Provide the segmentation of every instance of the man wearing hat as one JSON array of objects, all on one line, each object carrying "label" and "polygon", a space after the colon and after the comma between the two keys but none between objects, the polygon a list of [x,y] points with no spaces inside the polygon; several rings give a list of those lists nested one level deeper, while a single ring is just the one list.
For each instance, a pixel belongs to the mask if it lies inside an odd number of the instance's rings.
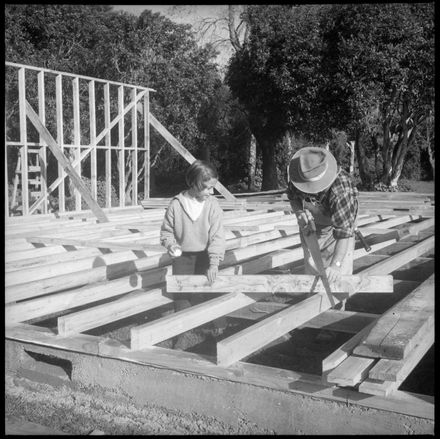
[{"label": "man wearing hat", "polygon": [[305,274],[319,274],[304,239],[304,233],[309,233],[311,229],[311,220],[315,222],[317,236],[322,257],[328,280],[332,282],[338,279],[341,274],[352,274],[353,268],[353,258],[355,225],[358,209],[357,190],[348,174],[338,166],[335,158],[327,149],[319,147],[304,147],[296,152],[290,161],[288,168],[288,176],[289,182],[287,193],[292,208],[297,217],[304,256]]}]

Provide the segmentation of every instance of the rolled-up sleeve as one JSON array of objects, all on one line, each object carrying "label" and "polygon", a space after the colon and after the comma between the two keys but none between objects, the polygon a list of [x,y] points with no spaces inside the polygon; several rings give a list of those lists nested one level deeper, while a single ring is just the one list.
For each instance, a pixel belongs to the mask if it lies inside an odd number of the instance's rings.
[{"label": "rolled-up sleeve", "polygon": [[337,239],[351,238],[354,234],[354,233],[358,208],[357,189],[353,187],[349,179],[344,176],[340,176],[330,189],[329,200],[330,211],[332,215],[333,231],[333,237]]}]

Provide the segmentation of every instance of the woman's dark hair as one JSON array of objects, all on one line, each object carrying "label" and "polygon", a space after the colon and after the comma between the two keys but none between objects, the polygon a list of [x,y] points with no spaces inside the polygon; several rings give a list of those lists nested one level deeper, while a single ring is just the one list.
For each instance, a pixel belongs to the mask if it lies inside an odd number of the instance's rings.
[{"label": "woman's dark hair", "polygon": [[212,165],[205,161],[199,160],[195,160],[188,169],[186,173],[185,178],[188,187],[194,187],[199,190],[203,190],[203,183],[212,179],[218,179],[218,175],[217,172]]}]

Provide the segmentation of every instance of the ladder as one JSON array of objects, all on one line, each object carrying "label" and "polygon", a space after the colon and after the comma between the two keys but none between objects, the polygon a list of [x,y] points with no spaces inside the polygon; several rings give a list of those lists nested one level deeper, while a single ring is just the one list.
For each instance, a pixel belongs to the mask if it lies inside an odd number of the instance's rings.
[{"label": "ladder", "polygon": [[[29,159],[28,174],[32,174],[28,179],[28,187],[30,191],[29,194],[31,198],[39,197],[41,194],[42,182],[41,167],[39,161],[39,149],[28,149]],[[12,210],[17,204],[17,196],[18,188],[20,184],[22,169],[21,170],[22,165],[21,154],[18,156],[17,165],[15,171],[14,181],[10,207]]]}]

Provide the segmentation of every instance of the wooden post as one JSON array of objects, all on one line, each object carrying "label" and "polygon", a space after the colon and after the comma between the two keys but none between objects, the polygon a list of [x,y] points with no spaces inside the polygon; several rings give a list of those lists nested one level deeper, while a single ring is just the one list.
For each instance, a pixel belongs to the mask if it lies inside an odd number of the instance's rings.
[{"label": "wooden post", "polygon": [[144,109],[143,107],[144,115],[144,170],[144,200],[150,199],[150,120],[149,118],[150,114],[149,95],[148,91],[144,97]]},{"label": "wooden post", "polygon": [[[43,214],[47,213],[48,209],[48,201],[46,196],[47,192],[47,149],[44,140],[40,137],[39,163],[41,179],[40,182],[40,189],[41,195],[45,197],[46,201],[44,203],[42,207],[42,212]],[[38,74],[38,94],[39,112],[39,116],[43,124],[45,125],[45,93],[44,72],[40,71]]]},{"label": "wooden post", "polygon": [[[132,158],[132,196],[131,194],[132,205],[136,205],[138,196],[138,161],[137,138],[137,105],[134,105],[132,112],[132,146],[133,150],[131,154]],[[136,88],[133,88],[131,93],[132,97],[132,101],[135,102],[136,96]]]},{"label": "wooden post", "polygon": [[[56,80],[56,108],[57,130],[57,143],[64,155],[64,144],[63,121],[63,110],[62,87],[62,75],[57,75]],[[64,169],[60,163],[58,163],[58,177],[61,183],[58,188],[58,206],[59,212],[65,212],[65,173]]]},{"label": "wooden post", "polygon": [[26,108],[25,83],[25,69],[20,67],[18,74],[19,102],[20,137],[20,142],[22,145],[20,149],[21,155],[21,176],[22,198],[22,215],[29,215],[29,201],[28,178],[28,154]]},{"label": "wooden post", "polygon": [[[121,207],[125,206],[125,147],[125,139],[124,118],[121,118],[118,125],[119,142],[119,146],[120,150],[118,155],[119,171],[119,204]],[[119,115],[123,114],[124,104],[124,87],[119,85],[118,92],[118,111]]]},{"label": "wooden post", "polygon": [[[79,78],[75,77],[72,81],[73,105],[73,134],[74,156],[79,163],[77,165],[75,169],[80,179],[81,179],[81,163],[79,160],[81,155],[81,151],[80,120],[80,114],[79,91]],[[76,189],[74,190],[75,198],[75,210],[81,210],[81,193]]]},{"label": "wooden post", "polygon": [[105,196],[105,207],[111,207],[111,190],[112,186],[111,177],[111,145],[110,112],[110,96],[109,83],[104,84],[104,108],[105,128],[107,131],[105,137],[105,143],[106,147],[105,156],[105,189],[106,187]]},{"label": "wooden post", "polygon": [[[90,132],[90,145],[95,145],[96,143],[96,123],[95,90],[95,81],[91,80],[93,81],[89,81],[89,110]],[[97,151],[96,146],[94,146],[91,152],[91,167],[90,165],[91,173],[91,194],[93,198],[97,201]]]}]

